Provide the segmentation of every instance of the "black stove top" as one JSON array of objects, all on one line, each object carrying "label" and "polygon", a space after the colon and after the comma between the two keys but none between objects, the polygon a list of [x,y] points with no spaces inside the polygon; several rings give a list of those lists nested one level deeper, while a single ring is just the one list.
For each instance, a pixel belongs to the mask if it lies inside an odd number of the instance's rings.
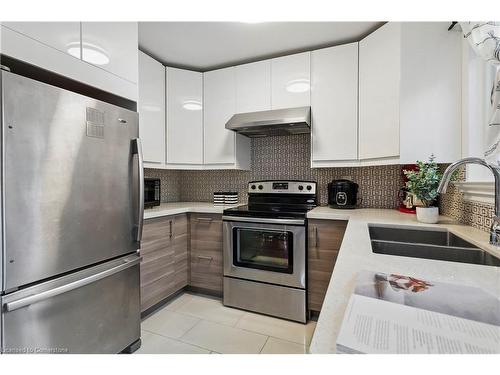
[{"label": "black stove top", "polygon": [[305,218],[308,211],[314,208],[317,204],[316,187],[316,183],[311,181],[254,181],[249,183],[248,194],[248,204],[243,206],[223,210],[225,216],[276,218],[284,219]]}]

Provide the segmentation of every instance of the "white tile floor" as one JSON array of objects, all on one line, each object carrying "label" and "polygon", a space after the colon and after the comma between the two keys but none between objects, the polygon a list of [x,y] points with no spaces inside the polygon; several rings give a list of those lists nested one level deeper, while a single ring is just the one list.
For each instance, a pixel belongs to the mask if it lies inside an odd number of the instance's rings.
[{"label": "white tile floor", "polygon": [[269,354],[292,354],[307,353],[310,342],[316,323],[311,321],[306,325],[226,307],[222,305],[220,300],[208,297],[185,293],[176,298],[142,322],[142,347],[135,353],[144,354],[206,354],[210,353]]}]

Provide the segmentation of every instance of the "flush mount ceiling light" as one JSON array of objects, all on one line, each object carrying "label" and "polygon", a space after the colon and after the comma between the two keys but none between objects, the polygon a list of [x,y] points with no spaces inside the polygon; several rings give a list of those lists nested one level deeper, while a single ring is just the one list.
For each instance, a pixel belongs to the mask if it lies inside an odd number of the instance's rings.
[{"label": "flush mount ceiling light", "polygon": [[[81,46],[82,59],[92,64],[97,65],[105,65],[109,63],[109,58],[104,49],[96,45],[87,42],[83,42]],[[80,58],[80,42],[75,42],[67,45],[67,52],[71,55]]]},{"label": "flush mount ceiling light", "polygon": [[298,79],[290,81],[286,86],[286,90],[289,92],[294,93],[300,93],[308,91],[310,88],[310,83],[308,79]]},{"label": "flush mount ceiling light", "polygon": [[192,111],[198,111],[202,109],[202,105],[201,102],[194,100],[185,100],[182,105],[184,109]]}]

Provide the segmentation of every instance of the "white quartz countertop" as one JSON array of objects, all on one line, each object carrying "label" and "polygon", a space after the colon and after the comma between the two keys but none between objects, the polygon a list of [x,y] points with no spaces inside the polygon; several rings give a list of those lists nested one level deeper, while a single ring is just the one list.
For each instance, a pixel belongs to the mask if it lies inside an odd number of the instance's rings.
[{"label": "white quartz countertop", "polygon": [[372,223],[435,227],[442,227],[499,257],[500,250],[488,244],[488,233],[471,227],[457,224],[447,217],[441,217],[438,224],[422,224],[417,221],[415,215],[401,213],[397,210],[379,209],[367,209],[345,210],[331,209],[327,207],[318,207],[307,213],[309,219],[349,220],[337,260],[312,340],[310,347],[310,353],[335,353],[336,340],[349,299],[355,288],[357,274],[361,270],[402,274],[435,281],[441,281],[464,285],[476,286],[500,298],[500,268],[460,263],[376,254],[372,253],[367,223]]},{"label": "white quartz countertop", "polygon": [[159,206],[153,208],[149,208],[144,210],[144,219],[149,219],[159,217],[193,212],[194,213],[218,213],[222,214],[224,209],[239,206],[237,205],[225,205],[219,206],[212,203],[206,202],[177,202],[173,203],[163,203]]}]

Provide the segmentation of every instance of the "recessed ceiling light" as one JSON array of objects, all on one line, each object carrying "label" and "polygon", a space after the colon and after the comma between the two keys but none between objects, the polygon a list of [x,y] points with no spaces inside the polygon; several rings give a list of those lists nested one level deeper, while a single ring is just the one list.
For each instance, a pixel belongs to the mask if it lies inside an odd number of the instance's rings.
[{"label": "recessed ceiling light", "polygon": [[308,91],[310,88],[310,83],[308,79],[298,79],[290,81],[287,85],[285,89],[289,92],[294,93],[300,93]]},{"label": "recessed ceiling light", "polygon": [[202,103],[196,100],[185,100],[182,105],[184,109],[192,111],[198,111],[202,109]]},{"label": "recessed ceiling light", "polygon": [[74,57],[81,58],[86,61],[92,64],[99,65],[105,65],[109,63],[109,58],[104,49],[96,45],[86,42],[82,43],[81,50],[82,56],[80,56],[80,42],[74,42],[67,45],[67,52]]}]

